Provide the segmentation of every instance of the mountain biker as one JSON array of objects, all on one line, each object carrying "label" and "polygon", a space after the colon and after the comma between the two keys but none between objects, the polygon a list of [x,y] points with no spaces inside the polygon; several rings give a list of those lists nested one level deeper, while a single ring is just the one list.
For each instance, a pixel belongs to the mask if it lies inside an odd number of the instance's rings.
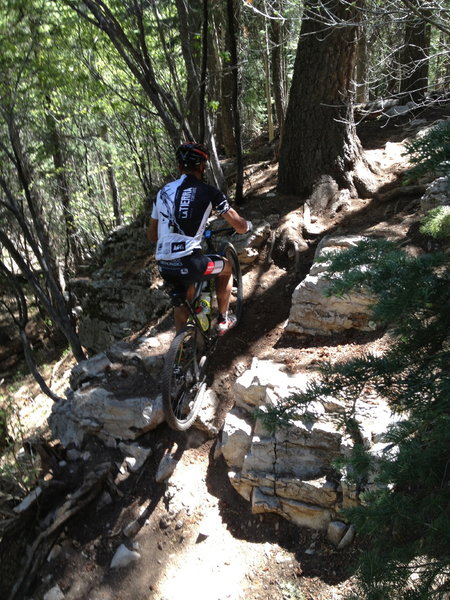
[{"label": "mountain biker", "polygon": [[[158,192],[152,209],[148,232],[149,241],[157,242],[155,255],[160,273],[164,280],[177,286],[183,286],[186,290],[186,298],[191,301],[195,292],[195,282],[215,277],[219,316],[216,328],[220,336],[236,325],[236,317],[228,311],[232,286],[232,276],[231,265],[225,257],[204,254],[201,248],[202,237],[209,217],[213,209],[238,233],[244,234],[252,229],[252,224],[244,219],[230,206],[227,196],[219,190],[203,181],[209,154],[205,145],[187,141],[179,147],[176,154],[180,175],[178,179],[167,184]],[[177,333],[183,327],[190,313],[185,305],[174,307],[175,326]]]}]

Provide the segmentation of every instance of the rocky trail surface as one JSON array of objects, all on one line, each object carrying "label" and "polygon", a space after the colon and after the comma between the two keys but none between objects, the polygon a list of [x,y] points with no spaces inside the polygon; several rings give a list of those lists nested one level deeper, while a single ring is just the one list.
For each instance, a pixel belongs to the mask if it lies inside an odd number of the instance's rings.
[{"label": "rocky trail surface", "polygon": [[[356,591],[351,573],[361,549],[360,540],[342,550],[337,550],[322,533],[299,527],[276,515],[252,514],[250,505],[231,486],[223,458],[217,450],[217,440],[194,428],[184,434],[171,431],[164,424],[140,437],[139,444],[152,450],[142,466],[134,471],[126,468],[119,448],[106,448],[97,438],[90,438],[80,453],[64,454],[66,480],[53,488],[53,494],[73,495],[96,473],[85,503],[62,516],[62,526],[52,533],[42,521],[39,525],[48,554],[31,580],[25,579],[15,598],[34,600],[320,600],[339,600]],[[232,406],[231,384],[256,357],[284,363],[293,373],[326,360],[334,361],[354,356],[384,344],[380,334],[351,332],[327,337],[286,335],[284,326],[289,313],[293,289],[309,271],[318,240],[330,233],[360,233],[371,227],[400,230],[417,209],[418,197],[400,197],[393,204],[374,198],[356,200],[350,208],[326,220],[313,223],[304,233],[306,243],[297,259],[288,253],[265,246],[255,265],[244,270],[245,308],[241,326],[223,339],[212,362],[215,389],[224,415]],[[359,132],[369,156],[380,165],[380,190],[385,193],[394,186],[405,167],[401,143],[408,134],[409,121],[404,120],[402,129],[393,124],[383,130],[371,125]],[[254,214],[282,213],[281,218],[297,213],[298,198],[280,198],[276,192],[276,164],[268,161],[250,177],[248,201],[242,211],[248,219]],[[22,532],[9,542],[8,553],[2,553],[0,572],[0,597],[6,600],[21,571],[16,569],[24,551],[23,541],[35,524],[24,521]],[[30,383],[17,392],[32,433],[46,437],[45,420],[52,404],[36,392]],[[62,393],[70,372],[70,359],[53,366],[53,377]],[[48,462],[53,465],[60,459],[58,445],[46,444]],[[54,480],[63,477],[54,465]]]}]

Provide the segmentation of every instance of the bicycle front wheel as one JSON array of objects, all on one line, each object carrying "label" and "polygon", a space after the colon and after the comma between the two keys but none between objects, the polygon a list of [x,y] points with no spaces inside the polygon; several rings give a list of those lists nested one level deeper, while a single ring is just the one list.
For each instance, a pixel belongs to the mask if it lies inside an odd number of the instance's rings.
[{"label": "bicycle front wheel", "polygon": [[237,317],[237,323],[239,323],[242,311],[243,301],[243,290],[242,275],[239,261],[237,253],[233,245],[229,242],[225,242],[221,248],[221,255],[228,259],[231,265],[233,282],[232,280],[232,287],[229,310]]},{"label": "bicycle front wheel", "polygon": [[205,377],[203,368],[205,360],[202,356],[199,334],[195,327],[188,327],[177,334],[172,343],[166,355],[162,375],[162,387],[163,407],[166,420],[169,426],[173,429],[181,431],[187,430],[194,422],[201,407],[206,387]]}]

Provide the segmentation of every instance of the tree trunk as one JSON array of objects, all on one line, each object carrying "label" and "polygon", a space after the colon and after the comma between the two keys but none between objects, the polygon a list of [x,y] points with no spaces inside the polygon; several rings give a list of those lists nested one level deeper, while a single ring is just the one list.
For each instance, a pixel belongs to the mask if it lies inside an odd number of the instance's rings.
[{"label": "tree trunk", "polygon": [[357,51],[356,78],[357,89],[356,92],[356,101],[362,104],[368,102],[369,98],[369,84],[367,78],[368,59],[369,59],[367,43],[366,28],[361,28],[359,33]]},{"label": "tree trunk", "polygon": [[[279,130],[279,137],[281,142],[286,108],[286,81],[284,65],[283,50],[283,34],[284,26],[282,21],[278,19],[272,19],[270,23],[271,59],[273,91],[276,119]],[[273,3],[273,10],[281,11],[281,3],[279,0]]]},{"label": "tree trunk", "polygon": [[199,137],[201,126],[199,122],[200,106],[200,96],[201,84],[200,80],[201,62],[201,52],[195,49],[199,47],[195,37],[201,31],[202,23],[202,16],[203,0],[191,0],[188,5],[187,0],[176,0],[176,5],[179,19],[180,41],[187,77],[186,103],[187,109],[187,116],[193,135],[193,139],[200,141]]},{"label": "tree trunk", "polygon": [[322,3],[309,0],[306,4],[296,58],[285,124],[285,131],[280,152],[279,175],[279,190],[284,193],[298,195],[309,195],[317,185],[325,179],[334,182],[330,189],[334,197],[336,186],[350,190],[352,196],[359,194],[366,197],[370,192],[368,188],[370,179],[367,173],[356,174],[362,164],[362,149],[356,133],[353,112],[353,92],[351,85],[355,66],[358,28],[355,22],[363,3],[359,0],[351,5],[344,5],[337,0],[328,3],[327,8],[334,16],[337,21],[349,21],[349,25],[326,28],[321,24],[326,17]]},{"label": "tree trunk", "polygon": [[51,99],[47,97],[46,119],[49,138],[49,147],[55,169],[55,176],[57,184],[58,194],[61,200],[62,209],[65,228],[66,246],[67,248],[65,261],[66,265],[66,276],[74,265],[80,264],[81,260],[81,250],[78,243],[77,232],[71,202],[68,180],[66,176],[66,164],[61,137],[56,124],[54,116],[51,113]]},{"label": "tree trunk", "polygon": [[116,227],[123,225],[124,222],[120,195],[113,165],[112,154],[109,148],[109,143],[110,143],[107,126],[103,125],[100,129],[100,136],[105,143],[104,154],[106,165],[106,169],[112,201],[114,218]]},{"label": "tree trunk", "polygon": [[403,51],[401,54],[401,77],[400,94],[407,96],[408,100],[412,100],[418,102],[424,98],[428,88],[429,51],[430,39],[430,25],[424,20],[417,17],[413,17],[406,22],[405,31],[405,37]]},{"label": "tree trunk", "polygon": [[212,78],[213,84],[213,94],[219,101],[218,105],[216,133],[217,141],[220,150],[227,158],[235,155],[235,145],[234,128],[232,107],[233,87],[233,74],[230,62],[225,51],[229,52],[229,48],[226,6],[225,3],[220,3],[212,13],[213,19],[213,30],[212,34],[213,50],[212,56],[214,61],[212,72],[217,72],[220,76]]},{"label": "tree trunk", "polygon": [[240,93],[241,89],[240,80],[240,72],[238,56],[237,37],[237,30],[236,23],[239,20],[237,16],[240,4],[236,4],[235,0],[227,0],[228,36],[229,48],[231,59],[230,64],[232,71],[233,78],[232,93],[232,104],[231,102],[233,120],[235,144],[236,164],[237,175],[236,179],[235,200],[236,204],[240,205],[244,203],[243,194],[243,158],[242,135],[240,108]]}]

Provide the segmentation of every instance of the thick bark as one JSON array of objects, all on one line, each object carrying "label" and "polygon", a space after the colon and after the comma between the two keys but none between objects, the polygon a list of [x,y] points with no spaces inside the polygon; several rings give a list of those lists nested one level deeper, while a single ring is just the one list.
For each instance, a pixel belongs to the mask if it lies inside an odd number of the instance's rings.
[{"label": "thick bark", "polygon": [[369,58],[368,52],[366,30],[361,28],[358,39],[357,55],[356,76],[357,89],[356,92],[356,101],[359,103],[366,103],[369,98],[369,85],[367,79],[368,58]]},{"label": "thick bark", "polygon": [[279,189],[284,193],[299,195],[309,195],[321,177],[326,176],[335,181],[339,188],[348,188],[354,196],[358,191],[362,196],[368,193],[354,171],[362,159],[362,150],[354,125],[352,79],[354,72],[356,57],[358,27],[355,23],[363,2],[359,0],[353,5],[344,5],[337,0],[327,4],[328,9],[342,25],[324,29],[315,15],[322,15],[323,4],[309,0],[306,5],[294,68],[293,78],[285,124],[285,131],[280,152],[279,177]]}]

